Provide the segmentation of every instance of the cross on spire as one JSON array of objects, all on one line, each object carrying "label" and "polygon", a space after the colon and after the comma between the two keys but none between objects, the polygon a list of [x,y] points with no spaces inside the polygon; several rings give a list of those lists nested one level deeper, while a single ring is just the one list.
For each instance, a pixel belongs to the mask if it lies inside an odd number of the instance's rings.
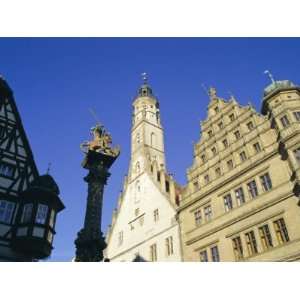
[{"label": "cross on spire", "polygon": [[148,74],[145,72],[144,71],[141,75],[142,77],[142,81],[143,79],[144,84],[147,84],[148,80]]}]

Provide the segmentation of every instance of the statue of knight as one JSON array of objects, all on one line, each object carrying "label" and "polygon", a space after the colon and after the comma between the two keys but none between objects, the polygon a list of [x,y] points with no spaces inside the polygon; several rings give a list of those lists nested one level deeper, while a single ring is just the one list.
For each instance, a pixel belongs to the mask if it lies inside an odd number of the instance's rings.
[{"label": "statue of knight", "polygon": [[120,148],[118,147],[113,148],[111,135],[107,132],[104,127],[98,123],[95,127],[91,128],[91,132],[93,136],[93,140],[85,142],[80,145],[81,150],[84,152],[85,156],[81,166],[89,171],[88,175],[84,179],[88,184],[88,191],[86,211],[84,223],[84,227],[79,231],[75,241],[76,251],[76,256],[75,261],[80,262],[98,262],[103,260],[103,251],[107,246],[101,230],[101,221],[104,186],[107,182],[108,177],[110,176],[109,169],[120,154]]}]

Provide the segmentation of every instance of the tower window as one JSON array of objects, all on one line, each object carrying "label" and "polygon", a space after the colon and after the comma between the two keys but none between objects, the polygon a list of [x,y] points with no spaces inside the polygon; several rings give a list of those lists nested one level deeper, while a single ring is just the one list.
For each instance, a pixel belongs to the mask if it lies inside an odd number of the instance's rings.
[{"label": "tower window", "polygon": [[8,201],[4,200],[0,200],[0,222],[3,222],[9,224],[11,223],[12,218],[15,205],[15,203]]},{"label": "tower window", "polygon": [[168,193],[170,192],[170,185],[169,181],[165,181],[165,186],[167,194]]},{"label": "tower window", "polygon": [[0,175],[5,176],[3,177],[13,178],[15,171],[15,166],[12,165],[4,162],[1,162],[0,165]]},{"label": "tower window", "polygon": [[293,113],[296,120],[299,121],[300,121],[300,111],[295,112]]},{"label": "tower window", "polygon": [[155,209],[153,213],[154,221],[155,222],[157,222],[159,219],[159,210],[157,209]]},{"label": "tower window", "polygon": [[280,120],[282,124],[282,125],[284,128],[288,126],[290,123],[288,118],[285,114],[281,119],[280,117]]},{"label": "tower window", "polygon": [[151,133],[151,139],[150,137],[151,141],[150,140],[151,144],[152,147],[156,145],[156,136],[154,132]]},{"label": "tower window", "polygon": [[227,194],[229,195],[224,196],[224,200],[225,212],[227,212],[233,209],[233,206],[231,194]]}]

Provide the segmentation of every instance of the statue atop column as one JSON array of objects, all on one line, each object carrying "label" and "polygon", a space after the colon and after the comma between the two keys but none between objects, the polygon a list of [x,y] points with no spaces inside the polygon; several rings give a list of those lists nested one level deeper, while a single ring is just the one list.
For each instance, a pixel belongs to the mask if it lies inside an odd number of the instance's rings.
[{"label": "statue atop column", "polygon": [[76,256],[75,261],[80,262],[95,262],[103,260],[103,251],[106,247],[106,245],[101,228],[102,207],[104,186],[110,176],[109,169],[120,154],[120,147],[112,147],[112,139],[110,134],[105,130],[104,126],[98,123],[95,127],[91,128],[91,132],[93,136],[93,140],[84,142],[79,146],[85,155],[85,157],[81,166],[89,171],[88,175],[84,179],[88,184],[88,191],[86,211],[84,223],[84,227],[79,231],[75,241],[76,251]]}]

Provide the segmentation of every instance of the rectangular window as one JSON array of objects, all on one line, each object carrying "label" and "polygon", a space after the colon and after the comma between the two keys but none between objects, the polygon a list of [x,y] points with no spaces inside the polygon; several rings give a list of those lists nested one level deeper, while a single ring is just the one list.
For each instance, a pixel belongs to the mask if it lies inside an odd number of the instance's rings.
[{"label": "rectangular window", "polygon": [[300,111],[295,112],[293,113],[296,120],[299,121],[300,121]]},{"label": "rectangular window", "polygon": [[150,246],[150,259],[152,262],[157,261],[157,246],[158,245],[154,244]]},{"label": "rectangular window", "polygon": [[227,139],[225,139],[222,141],[224,148],[227,148],[228,147],[228,143]]},{"label": "rectangular window", "polygon": [[288,126],[290,123],[288,118],[285,114],[284,116],[280,118],[280,120],[282,124],[282,125],[284,128]]},{"label": "rectangular window", "polygon": [[247,247],[249,255],[250,256],[255,254],[258,253],[256,240],[255,237],[254,231],[251,231],[245,234]]},{"label": "rectangular window", "polygon": [[167,256],[171,256],[174,252],[173,249],[173,239],[171,235],[170,237],[166,238],[165,243],[166,241],[166,252]]},{"label": "rectangular window", "polygon": [[259,143],[258,142],[254,144],[253,143],[253,147],[256,153],[257,153],[261,152],[261,148]]},{"label": "rectangular window", "polygon": [[242,162],[244,162],[247,158],[245,151],[242,151],[240,154],[241,163]]},{"label": "rectangular window", "polygon": [[239,131],[238,131],[234,132],[234,133],[236,140],[239,140],[241,136]]},{"label": "rectangular window", "polygon": [[198,191],[199,189],[199,183],[200,182],[197,181],[193,182],[194,190],[194,191]]},{"label": "rectangular window", "polygon": [[9,164],[4,162],[1,162],[0,165],[0,175],[11,178],[13,178],[15,171],[15,166]]},{"label": "rectangular window", "polygon": [[11,223],[12,218],[15,205],[15,203],[8,201],[4,200],[0,200],[0,222],[6,223],[9,224]]},{"label": "rectangular window", "polygon": [[208,207],[207,205],[204,209],[205,220],[208,221],[210,221],[212,218],[212,209],[210,204]]},{"label": "rectangular window", "polygon": [[208,184],[210,179],[209,180],[209,175],[208,174],[204,176],[205,183]]},{"label": "rectangular window", "polygon": [[227,212],[233,209],[233,206],[231,194],[227,194],[223,199],[224,199],[225,212]]},{"label": "rectangular window", "polygon": [[48,206],[46,205],[40,204],[39,203],[37,212],[36,217],[36,223],[41,224],[45,224],[46,222],[48,210]]},{"label": "rectangular window", "polygon": [[120,231],[118,234],[118,246],[121,246],[123,243],[123,231]]},{"label": "rectangular window", "polygon": [[220,177],[221,175],[221,169],[220,168],[216,168],[215,172],[216,176],[216,177]]},{"label": "rectangular window", "polygon": [[169,181],[166,180],[165,183],[166,192],[169,193],[170,191],[170,185]]},{"label": "rectangular window", "polygon": [[208,251],[204,250],[200,252],[200,262],[208,262],[208,257],[207,252]]},{"label": "rectangular window", "polygon": [[227,166],[229,170],[233,169],[233,162],[234,161],[230,160],[228,161],[227,162]]},{"label": "rectangular window", "polygon": [[266,249],[273,247],[272,238],[269,230],[269,226],[266,224],[260,227],[259,228],[259,232],[262,245],[264,250],[268,250]]},{"label": "rectangular window", "polygon": [[230,121],[234,121],[235,119],[235,115],[234,114],[230,114],[229,117]]},{"label": "rectangular window", "polygon": [[277,239],[279,244],[282,244],[289,241],[289,237],[287,229],[283,218],[280,219],[275,221],[274,222],[274,226],[276,234]]},{"label": "rectangular window", "polygon": [[244,192],[242,187],[239,187],[239,188],[235,190],[235,194],[238,206],[239,206],[245,203],[245,197]]},{"label": "rectangular window", "polygon": [[253,121],[252,123],[251,121],[247,123],[248,130],[251,131],[254,129]]},{"label": "rectangular window", "polygon": [[195,225],[197,226],[201,225],[202,221],[202,214],[200,209],[196,210],[194,213]]},{"label": "rectangular window", "polygon": [[241,240],[240,236],[237,237],[232,239],[233,245],[234,254],[236,259],[237,260],[241,260],[243,257],[243,249]]},{"label": "rectangular window", "polygon": [[154,222],[157,222],[159,219],[159,210],[157,209],[155,209],[153,213],[154,218]]},{"label": "rectangular window", "polygon": [[211,255],[213,263],[214,262],[219,262],[220,260],[218,248],[219,247],[215,246],[210,249],[211,251]]},{"label": "rectangular window", "polygon": [[21,219],[21,223],[27,223],[31,221],[32,212],[33,206],[33,204],[29,203],[31,204],[25,204],[23,208],[23,211]]},{"label": "rectangular window", "polygon": [[264,191],[268,191],[272,189],[272,184],[271,179],[268,173],[265,174],[261,176],[260,177],[261,183],[263,187]]},{"label": "rectangular window", "polygon": [[251,180],[253,181],[250,181],[247,185],[250,197],[252,199],[258,196],[258,191],[257,186],[255,180]]}]

